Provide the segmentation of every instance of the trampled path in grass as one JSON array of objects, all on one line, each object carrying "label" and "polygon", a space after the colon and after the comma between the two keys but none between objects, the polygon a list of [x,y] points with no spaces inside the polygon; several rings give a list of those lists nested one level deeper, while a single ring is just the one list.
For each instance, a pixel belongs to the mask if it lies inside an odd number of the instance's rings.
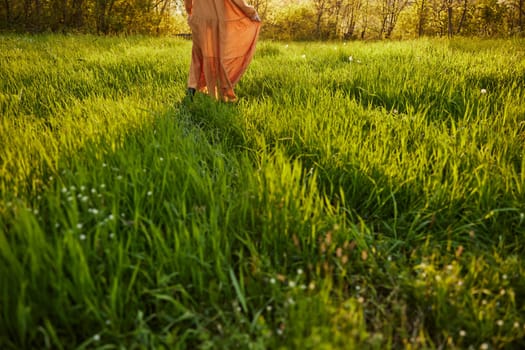
[{"label": "trampled path in grass", "polygon": [[517,40],[424,39],[402,42],[259,43],[255,59],[236,90],[241,100],[236,104],[216,103],[199,94],[192,103],[183,99],[191,42],[175,38],[1,35],[0,48],[0,348],[242,348],[381,349],[390,348],[513,349],[525,347],[525,284],[523,263],[525,220],[525,41]]}]

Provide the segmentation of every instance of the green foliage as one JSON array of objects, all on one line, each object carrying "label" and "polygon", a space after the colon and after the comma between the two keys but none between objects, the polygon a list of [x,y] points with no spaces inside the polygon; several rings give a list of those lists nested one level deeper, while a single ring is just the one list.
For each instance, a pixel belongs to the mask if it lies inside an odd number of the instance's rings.
[{"label": "green foliage", "polygon": [[30,32],[78,32],[104,34],[164,34],[177,33],[180,28],[187,28],[181,15],[176,15],[182,8],[182,3],[177,0],[129,0],[125,1],[115,0],[78,0],[74,1],[60,0],[5,0],[0,3],[0,30],[12,30]]},{"label": "green foliage", "polygon": [[292,40],[311,40],[315,35],[315,13],[311,5],[307,4],[300,4],[296,5],[290,5],[283,8],[280,8],[265,18],[265,24],[263,28],[262,35],[264,38],[278,40],[283,40],[287,41]]},{"label": "green foliage", "polygon": [[8,36],[0,37],[0,113],[0,291],[0,348],[157,348],[161,349],[272,348],[340,349],[517,348],[525,347],[524,214],[525,53],[523,40],[422,40],[407,42],[337,44],[260,42],[255,59],[237,89],[240,100],[236,105],[218,103],[198,93],[192,102],[183,98],[191,44],[179,39],[131,37],[125,39],[87,36]]}]

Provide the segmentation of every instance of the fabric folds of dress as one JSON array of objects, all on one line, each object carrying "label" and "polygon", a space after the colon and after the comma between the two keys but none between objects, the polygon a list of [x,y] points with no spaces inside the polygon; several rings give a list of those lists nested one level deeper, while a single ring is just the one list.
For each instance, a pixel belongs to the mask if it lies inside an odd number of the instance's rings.
[{"label": "fabric folds of dress", "polygon": [[248,67],[254,55],[261,24],[250,19],[256,14],[255,9],[241,0],[186,0],[185,5],[189,15],[189,24],[192,31],[192,53],[188,83],[188,87],[194,88],[199,91],[207,93],[214,98],[226,101],[236,100],[234,88]]}]

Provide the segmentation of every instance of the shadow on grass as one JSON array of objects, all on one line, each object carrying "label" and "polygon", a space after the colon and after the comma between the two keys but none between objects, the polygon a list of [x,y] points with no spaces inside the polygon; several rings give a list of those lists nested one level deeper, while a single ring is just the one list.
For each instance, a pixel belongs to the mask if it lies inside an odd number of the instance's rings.
[{"label": "shadow on grass", "polygon": [[191,99],[185,96],[175,107],[176,111],[187,126],[195,127],[205,132],[211,144],[222,144],[229,148],[243,147],[247,142],[246,136],[236,104],[230,103],[218,102],[203,94],[198,93]]},{"label": "shadow on grass", "polygon": [[[503,240],[506,247],[512,251],[521,251],[525,248],[515,240],[515,233],[521,224],[515,210],[495,213],[496,218],[484,218],[493,208],[482,203],[476,204],[476,197],[452,199],[446,191],[446,185],[441,193],[426,194],[422,185],[407,180],[402,182],[384,174],[377,168],[371,169],[365,173],[358,164],[335,162],[323,158],[320,149],[292,130],[272,135],[264,135],[267,149],[261,151],[270,153],[278,149],[288,156],[290,163],[299,160],[305,175],[316,169],[318,189],[334,207],[342,207],[348,220],[352,222],[363,220],[372,230],[374,235],[382,235],[390,238],[397,248],[402,248],[408,255],[417,246],[430,239],[433,244],[445,246],[449,245],[470,247],[475,250],[484,250]],[[180,111],[195,125],[204,130],[212,143],[220,142],[227,145],[228,149],[236,149],[241,150],[252,146],[254,142],[250,140],[236,105],[217,103],[204,96],[197,96],[193,102],[181,104]],[[516,205],[513,193],[500,193],[500,206],[511,208]],[[249,89],[244,89],[248,99],[257,99],[256,92]],[[472,232],[476,232],[476,239],[471,238]],[[493,235],[496,230],[501,234],[497,237]]]}]

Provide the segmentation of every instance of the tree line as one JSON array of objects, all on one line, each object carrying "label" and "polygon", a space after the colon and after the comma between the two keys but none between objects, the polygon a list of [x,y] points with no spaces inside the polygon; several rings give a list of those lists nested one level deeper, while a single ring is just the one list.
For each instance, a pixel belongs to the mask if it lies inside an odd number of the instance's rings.
[{"label": "tree line", "polygon": [[181,0],[32,0],[1,0],[0,5],[0,29],[7,30],[35,32],[51,31],[56,32],[85,32],[103,34],[134,33],[159,34],[166,33],[176,28],[180,16]]},{"label": "tree line", "polygon": [[[264,21],[263,37],[279,40],[298,40],[410,38],[424,36],[475,36],[494,37],[524,35],[525,0],[278,0],[254,0],[249,2],[256,7]],[[183,0],[0,0],[0,30],[31,32],[79,32],[103,34],[130,34],[134,33],[164,35],[188,33],[183,6]]]}]

